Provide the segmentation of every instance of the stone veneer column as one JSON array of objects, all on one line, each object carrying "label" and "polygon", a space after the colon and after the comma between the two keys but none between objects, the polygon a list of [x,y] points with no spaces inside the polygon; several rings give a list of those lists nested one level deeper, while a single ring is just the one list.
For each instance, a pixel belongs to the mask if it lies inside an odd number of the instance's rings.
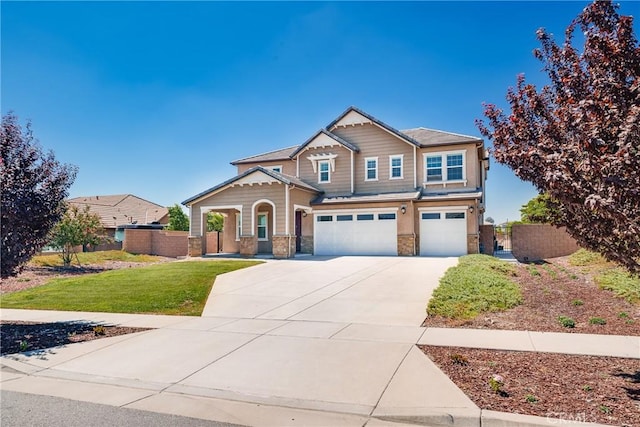
[{"label": "stone veneer column", "polygon": [[258,243],[257,236],[240,236],[240,255],[247,256],[255,256],[258,251]]},{"label": "stone veneer column", "polygon": [[202,237],[200,236],[188,236],[188,256],[198,257],[203,255],[205,253],[203,252]]},{"label": "stone veneer column", "polygon": [[301,251],[302,253],[313,254],[314,250],[314,237],[312,236],[301,236]]},{"label": "stone veneer column", "polygon": [[295,256],[295,236],[291,235],[272,235],[273,256],[276,258],[291,258]]},{"label": "stone veneer column", "polygon": [[412,234],[407,235],[397,235],[397,248],[399,256],[416,256],[416,237]]}]

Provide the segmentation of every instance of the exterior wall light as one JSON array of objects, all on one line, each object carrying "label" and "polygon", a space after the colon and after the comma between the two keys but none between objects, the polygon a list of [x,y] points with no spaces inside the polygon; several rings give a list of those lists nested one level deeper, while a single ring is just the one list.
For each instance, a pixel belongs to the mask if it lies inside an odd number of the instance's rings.
[{"label": "exterior wall light", "polygon": [[473,206],[469,206],[469,208],[468,208],[470,213],[473,213],[474,212],[474,208]]},{"label": "exterior wall light", "polygon": [[405,214],[406,212],[406,205],[402,204],[400,210],[402,214]]}]

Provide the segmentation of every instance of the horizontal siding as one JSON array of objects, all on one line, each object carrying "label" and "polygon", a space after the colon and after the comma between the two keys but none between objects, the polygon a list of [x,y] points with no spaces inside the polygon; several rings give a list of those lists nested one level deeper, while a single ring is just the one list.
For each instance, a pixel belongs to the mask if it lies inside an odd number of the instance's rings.
[{"label": "horizontal siding", "polygon": [[[360,151],[355,157],[355,192],[360,194],[410,191],[414,189],[413,160],[414,147],[372,124],[365,124],[336,129],[332,132],[359,147]],[[390,155],[403,155],[403,179],[390,179]],[[365,159],[369,157],[378,157],[378,181],[365,181]]]},{"label": "horizontal siding", "polygon": [[[310,148],[300,153],[299,158],[300,179],[322,189],[328,195],[349,194],[351,190],[351,152],[341,146],[332,146],[334,147],[316,148]],[[325,154],[336,154],[335,165],[335,171],[332,171],[330,176],[331,182],[327,184],[318,183],[318,173],[313,171],[312,163],[307,157],[314,155]]]}]

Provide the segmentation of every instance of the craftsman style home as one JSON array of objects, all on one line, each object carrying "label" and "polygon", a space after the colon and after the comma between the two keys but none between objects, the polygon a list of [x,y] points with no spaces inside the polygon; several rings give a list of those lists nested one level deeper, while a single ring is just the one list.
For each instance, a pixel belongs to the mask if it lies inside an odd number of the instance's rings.
[{"label": "craftsman style home", "polygon": [[190,212],[189,253],[193,256],[205,253],[204,236],[208,211],[224,214],[223,250],[249,256],[264,252],[280,258],[294,257],[296,253],[312,253],[318,255],[355,255],[456,256],[479,251],[479,230],[485,208],[484,189],[489,164],[488,155],[482,139],[422,127],[400,131],[357,108],[351,107],[302,144],[234,161],[238,175],[184,201]]}]

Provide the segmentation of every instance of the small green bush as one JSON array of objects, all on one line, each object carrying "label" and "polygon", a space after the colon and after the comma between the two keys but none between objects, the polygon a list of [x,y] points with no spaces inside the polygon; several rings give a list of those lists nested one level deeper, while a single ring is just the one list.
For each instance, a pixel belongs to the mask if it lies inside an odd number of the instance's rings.
[{"label": "small green bush", "polygon": [[593,325],[604,325],[607,323],[606,320],[600,317],[590,317],[589,319],[589,323]]},{"label": "small green bush", "polygon": [[574,306],[580,306],[584,305],[584,302],[582,300],[578,299],[574,300],[572,302],[573,307]]},{"label": "small green bush", "polygon": [[536,403],[540,400],[537,397],[531,394],[527,394],[525,397],[525,400],[529,403]]},{"label": "small green bush", "polygon": [[527,266],[527,270],[530,274],[532,276],[541,276],[541,274],[538,270],[535,264],[530,264],[528,265]]},{"label": "small green bush", "polygon": [[559,316],[558,319],[559,322],[563,327],[568,328],[573,328],[575,327],[575,323],[574,319],[571,318],[566,316]]}]

